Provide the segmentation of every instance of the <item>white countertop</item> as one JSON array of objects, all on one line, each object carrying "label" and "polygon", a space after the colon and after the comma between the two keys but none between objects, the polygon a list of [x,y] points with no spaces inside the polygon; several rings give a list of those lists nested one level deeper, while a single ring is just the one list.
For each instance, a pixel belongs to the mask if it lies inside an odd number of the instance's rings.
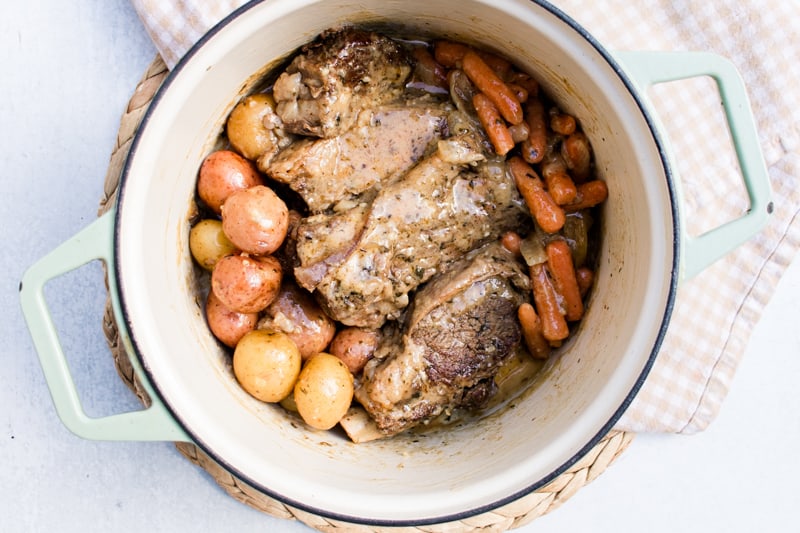
[{"label": "white countertop", "polygon": [[[28,2],[3,2],[0,11],[1,73],[0,179],[7,193],[2,209],[2,257],[0,301],[9,314],[0,324],[3,351],[0,393],[0,451],[2,475],[0,495],[0,531],[236,531],[310,531],[305,525],[269,517],[230,498],[203,471],[187,462],[171,443],[91,442],[72,435],[58,419],[19,308],[18,287],[24,269],[93,220],[121,115],[136,84],[156,53],[128,0],[90,2],[36,0]],[[796,531],[795,514],[798,498],[793,482],[800,478],[800,394],[796,393],[800,377],[800,260],[794,261],[755,331],[719,417],[706,432],[693,436],[639,435],[615,464],[556,511],[516,531],[525,532],[574,531],[654,532],[723,531],[727,533],[761,531]],[[137,401],[118,379],[100,326],[105,294],[101,267],[96,262],[51,282],[46,293],[88,413],[102,415],[138,408]]]}]

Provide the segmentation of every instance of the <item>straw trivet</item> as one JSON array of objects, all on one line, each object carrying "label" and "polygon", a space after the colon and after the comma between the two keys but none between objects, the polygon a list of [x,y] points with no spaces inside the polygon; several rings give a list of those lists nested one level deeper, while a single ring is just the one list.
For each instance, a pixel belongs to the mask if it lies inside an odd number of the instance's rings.
[{"label": "straw trivet", "polygon": [[[601,474],[627,447],[633,439],[634,433],[611,431],[593,449],[561,475],[545,486],[506,505],[488,512],[459,521],[414,527],[396,528],[360,525],[321,517],[284,504],[247,485],[220,466],[199,448],[189,443],[176,443],[177,449],[188,459],[208,472],[219,485],[233,498],[263,512],[278,518],[298,520],[317,530],[325,532],[340,532],[351,531],[361,533],[383,532],[390,533],[409,532],[502,532],[522,526],[558,507],[584,486]],[[168,69],[161,58],[157,57],[149,66],[136,88],[122,119],[104,184],[104,191],[99,210],[100,215],[114,205],[120,177],[132,140],[141,120],[153,97],[168,73]],[[121,379],[136,395],[146,407],[151,401],[134,372],[127,354],[120,343],[110,300],[107,300],[103,320],[103,329]]]}]

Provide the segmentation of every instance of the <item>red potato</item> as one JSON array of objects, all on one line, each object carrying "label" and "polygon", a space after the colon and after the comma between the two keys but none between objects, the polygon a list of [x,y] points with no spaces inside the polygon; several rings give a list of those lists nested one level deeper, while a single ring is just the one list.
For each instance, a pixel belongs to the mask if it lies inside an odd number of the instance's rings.
[{"label": "red potato", "polygon": [[197,192],[202,201],[215,213],[220,214],[222,205],[231,194],[237,191],[263,184],[263,179],[252,163],[235,152],[227,150],[221,150],[209,154],[204,160],[200,168],[197,185]]},{"label": "red potato", "polygon": [[224,233],[233,244],[243,251],[256,255],[267,255],[276,251],[286,238],[289,222],[289,213],[285,202],[268,187],[262,185],[258,185],[248,189],[236,192],[230,195],[223,205],[222,210],[222,225]]},{"label": "red potato", "polygon": [[354,327],[348,327],[338,332],[331,343],[329,348],[329,352],[339,358],[354,375],[362,371],[367,362],[372,358],[380,340],[379,332],[376,330]]},{"label": "red potato", "polygon": [[234,348],[245,334],[255,329],[258,319],[258,313],[242,313],[230,310],[217,298],[213,291],[209,291],[206,303],[206,316],[209,327],[216,338],[229,347]]},{"label": "red potato", "polygon": [[279,261],[272,256],[260,257],[251,257],[246,254],[239,254],[223,257],[217,264],[211,276],[211,288],[221,303],[231,310],[242,313],[258,313],[267,307],[276,297],[279,291],[282,279],[282,270]]},{"label": "red potato", "polygon": [[310,294],[292,282],[284,282],[276,298],[264,311],[264,316],[258,324],[259,328],[283,332],[295,342],[304,361],[327,348],[334,336],[336,329],[334,321],[327,316]]}]

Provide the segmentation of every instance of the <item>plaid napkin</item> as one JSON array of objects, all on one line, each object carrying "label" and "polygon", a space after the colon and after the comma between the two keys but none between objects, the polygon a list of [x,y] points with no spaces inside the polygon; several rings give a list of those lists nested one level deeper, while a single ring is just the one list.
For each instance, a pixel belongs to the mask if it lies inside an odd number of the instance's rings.
[{"label": "plaid napkin", "polygon": [[[800,63],[800,3],[783,1],[699,0],[594,1],[584,0],[559,0],[552,3],[579,22],[610,50],[706,50],[725,56],[735,63],[747,86],[773,188],[775,210],[765,231],[680,287],[672,320],[659,356],[643,388],[617,426],[627,431],[692,433],[703,430],[714,419],[726,395],[750,335],[781,276],[800,246]],[[749,207],[715,86],[706,77],[654,86],[652,96],[675,153],[685,195],[686,220],[690,233],[698,234],[741,215]],[[245,2],[241,0],[131,0],[164,60],[171,67],[214,24]]]}]

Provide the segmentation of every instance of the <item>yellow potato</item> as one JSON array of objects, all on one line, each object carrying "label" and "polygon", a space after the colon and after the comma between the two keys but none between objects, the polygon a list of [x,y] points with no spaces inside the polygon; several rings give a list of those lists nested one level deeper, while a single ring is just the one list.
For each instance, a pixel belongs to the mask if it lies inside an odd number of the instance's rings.
[{"label": "yellow potato", "polygon": [[191,228],[189,238],[190,250],[194,258],[199,265],[208,271],[212,271],[217,262],[223,257],[235,253],[237,249],[224,234],[221,221],[213,219],[204,219]]},{"label": "yellow potato", "polygon": [[267,152],[277,151],[279,139],[274,131],[276,125],[280,124],[280,120],[274,112],[274,100],[271,94],[262,94],[249,95],[236,105],[229,116],[226,126],[228,138],[233,148],[242,155],[251,160],[256,160]]},{"label": "yellow potato", "polygon": [[245,335],[236,346],[233,357],[233,368],[236,378],[247,393],[264,402],[280,402],[290,395],[301,371],[301,358],[296,346],[285,334],[266,330],[253,330]]},{"label": "yellow potato", "polygon": [[294,388],[294,398],[299,414],[308,425],[316,429],[325,430],[329,429],[336,425],[346,413],[351,404],[354,390],[354,377],[341,360],[335,356],[327,353],[322,352],[313,356],[306,362],[301,371]]}]

